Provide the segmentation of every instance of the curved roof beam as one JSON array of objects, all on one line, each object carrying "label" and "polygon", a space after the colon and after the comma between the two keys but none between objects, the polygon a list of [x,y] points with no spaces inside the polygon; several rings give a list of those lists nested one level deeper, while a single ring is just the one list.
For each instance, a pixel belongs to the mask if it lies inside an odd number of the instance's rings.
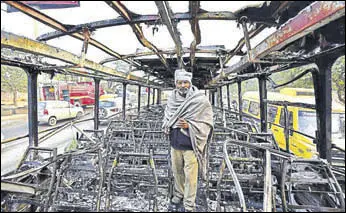
[{"label": "curved roof beam", "polygon": [[[65,25],[50,17],[31,7],[25,4],[18,1],[2,1],[5,3],[17,9],[27,15],[42,23],[62,32],[67,33],[68,33],[68,27]],[[108,47],[97,41],[91,38],[89,40],[89,44],[90,44],[104,52],[116,58],[117,58],[121,59],[122,55],[112,50]],[[78,32],[73,32],[75,33],[67,34],[77,39],[84,41],[84,36],[83,34]],[[126,62],[135,64],[136,66],[140,66],[139,62],[135,62],[128,60],[123,60]]]},{"label": "curved roof beam", "polygon": [[[260,59],[266,56],[274,51],[279,50],[289,43],[293,42],[331,22],[344,16],[345,16],[345,2],[343,1],[336,2],[326,1],[316,1],[309,5],[298,13],[296,16],[290,19],[280,27],[277,31],[270,35],[264,40],[255,47],[256,48],[251,49],[250,53],[242,57],[239,62],[233,65],[226,69],[224,76],[219,75],[211,80],[210,85],[216,83],[223,78],[232,73],[237,73],[242,70],[246,69],[254,63],[260,63]],[[249,54],[251,57],[250,59]]]},{"label": "curved roof beam", "polygon": [[[76,25],[69,28],[67,32],[57,31],[48,33],[40,35],[36,40],[44,41],[56,38],[67,35],[73,33],[82,31],[82,29],[86,27],[90,29],[90,30],[94,30],[109,27],[127,25],[127,24],[154,23],[160,19],[159,15],[140,15],[133,17],[131,23],[122,17],[120,17],[113,19],[98,21],[82,24]],[[215,12],[208,12],[202,11],[197,14],[197,18],[200,20],[236,20],[237,18],[234,13],[225,11]],[[191,13],[175,13],[172,18],[178,22],[181,21],[191,20]]]},{"label": "curved roof beam", "polygon": [[[86,74],[93,75],[96,77],[102,75],[107,75],[116,77],[120,77],[124,79],[139,81],[144,83],[148,80],[129,74],[128,76],[126,73],[120,72],[105,66],[100,65],[100,64],[87,59],[85,59],[84,68],[77,67],[80,62],[80,57],[69,52],[56,47],[51,46],[37,41],[10,33],[5,31],[1,31],[1,48],[10,48],[10,49],[44,56],[62,61],[71,64],[73,66],[64,68],[64,70],[72,72],[76,72],[77,71]],[[50,69],[60,69],[56,66]],[[149,83],[157,85],[153,82]]]},{"label": "curved roof beam", "polygon": [[[226,57],[223,63],[224,66],[228,63],[231,58],[241,51],[241,50],[245,44],[245,37],[243,37],[238,43],[236,47],[232,50],[231,50],[229,55],[227,56]],[[283,1],[277,9],[273,12],[272,16],[275,20],[279,14],[283,11],[291,4],[292,4],[292,1]],[[260,24],[259,26],[249,32],[249,37],[250,39],[257,35],[258,34],[268,26],[265,24]]]},{"label": "curved roof beam", "polygon": [[[224,47],[212,46],[216,48],[214,49],[196,49],[196,53],[200,53],[217,54],[220,50],[221,49],[225,51],[226,52],[231,52],[224,49]],[[147,56],[155,55],[155,53],[151,52],[143,52],[125,55],[123,55],[122,59],[133,58]],[[160,52],[161,54],[172,55],[176,54],[176,49],[166,49],[168,50],[163,50]],[[102,64],[114,61],[120,60],[121,59],[112,58],[108,58],[103,60],[100,62]],[[190,48],[183,47],[182,51],[185,55],[185,53],[190,53]],[[239,54],[242,56],[245,54]],[[201,48],[200,46],[199,48]]]},{"label": "curved roof beam", "polygon": [[149,41],[145,38],[142,30],[139,24],[135,24],[131,23],[131,22],[133,18],[132,18],[135,14],[127,9],[120,1],[106,1],[107,4],[113,9],[117,12],[125,19],[129,22],[129,24],[133,30],[137,38],[143,46],[144,46],[156,53],[156,54],[167,69],[170,70],[166,60],[162,54],[160,54],[160,50]]},{"label": "curved roof beam", "polygon": [[181,68],[183,67],[183,63],[182,56],[183,52],[182,43],[180,37],[180,33],[177,28],[177,24],[173,18],[173,13],[169,5],[168,1],[155,1],[157,7],[159,11],[162,22],[165,24],[175,44],[176,52],[178,60],[178,67]]},{"label": "curved roof beam", "polygon": [[195,61],[195,57],[196,47],[201,41],[200,28],[198,22],[197,15],[200,9],[200,1],[189,1],[189,11],[191,15],[191,21],[190,19],[191,29],[194,36],[194,39],[190,45],[191,52],[190,53],[190,63],[192,73],[196,68]]}]

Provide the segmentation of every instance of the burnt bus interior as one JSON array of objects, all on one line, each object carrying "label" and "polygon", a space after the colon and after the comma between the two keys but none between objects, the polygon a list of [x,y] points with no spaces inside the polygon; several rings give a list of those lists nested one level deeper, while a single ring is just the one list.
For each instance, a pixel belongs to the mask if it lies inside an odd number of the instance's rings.
[{"label": "burnt bus interior", "polygon": [[[170,169],[169,144],[168,138],[161,130],[164,107],[161,102],[161,91],[174,88],[174,70],[181,68],[193,73],[192,84],[205,91],[213,106],[215,123],[213,137],[208,147],[208,181],[200,181],[196,201],[198,211],[345,211],[345,150],[333,150],[331,139],[331,95],[332,91],[331,76],[331,66],[338,57],[344,55],[345,31],[345,1],[270,1],[257,6],[245,7],[234,12],[224,11],[210,12],[201,8],[199,1],[188,1],[188,12],[176,13],[171,9],[168,2],[155,1],[158,13],[148,15],[135,13],[119,1],[104,1],[113,11],[117,18],[73,25],[65,24],[44,13],[24,3],[12,1],[2,1],[20,12],[52,28],[52,32],[41,35],[34,40],[1,30],[1,65],[22,67],[28,75],[28,98],[29,146],[16,170],[1,177],[1,211],[180,211],[170,208],[168,204],[172,195],[173,181]],[[79,134],[76,149],[59,155],[56,148],[41,148],[38,143],[56,132],[56,127],[44,136],[39,138],[37,118],[37,75],[42,72],[51,74],[58,73],[90,77],[94,79],[96,89],[102,80],[122,82],[126,98],[126,85],[137,85],[140,92],[143,87],[151,88],[157,96],[155,104],[148,93],[148,105],[141,107],[140,96],[134,113],[125,110],[125,97],[123,101],[123,110],[110,119],[106,131],[99,129],[99,94],[95,92],[94,129],[84,130],[76,128]],[[268,131],[267,104],[267,84],[270,75],[308,64],[314,65],[289,82],[294,81],[307,74],[312,75],[316,105],[306,107],[315,108],[317,116],[317,131],[314,140],[320,158],[308,159],[298,158],[288,151],[279,149],[272,132]],[[236,22],[244,35],[231,50],[215,42],[215,46],[199,47],[203,34],[198,23],[203,20]],[[229,87],[233,84],[237,85],[238,91],[231,91],[241,94],[241,82],[249,79],[258,79],[260,102],[260,112],[259,129],[243,120],[241,95],[238,96],[238,109],[231,109]],[[124,25],[129,26],[145,51],[122,55],[99,41],[93,39],[93,33],[106,28],[116,28]],[[168,50],[159,49],[145,37],[141,27],[143,23],[154,26],[159,25],[166,26],[175,46]],[[67,35],[83,43],[81,54],[77,55],[48,44],[47,41]],[[193,39],[190,46],[183,47],[177,25],[182,22],[190,22]],[[109,55],[99,62],[86,59],[90,45]],[[249,41],[268,27],[276,27],[275,31],[254,47]],[[106,65],[119,60],[132,65],[128,73],[120,72]],[[156,79],[136,76],[131,71],[141,70]],[[223,103],[222,94],[223,87],[227,87],[227,103]],[[344,166],[332,163],[336,152]],[[230,66],[225,65],[234,57],[240,58]],[[300,104],[276,102],[277,105]],[[287,121],[285,135],[289,134]]]}]

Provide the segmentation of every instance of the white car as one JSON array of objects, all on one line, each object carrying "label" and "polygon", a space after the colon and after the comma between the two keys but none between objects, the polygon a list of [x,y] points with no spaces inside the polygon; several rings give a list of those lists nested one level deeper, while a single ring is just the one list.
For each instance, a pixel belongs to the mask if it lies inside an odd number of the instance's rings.
[{"label": "white car", "polygon": [[112,98],[104,99],[99,101],[99,117],[100,119],[104,119],[122,110],[122,98],[120,97],[116,97],[118,98]]},{"label": "white car", "polygon": [[82,107],[78,107],[73,105],[66,101],[58,101],[55,100],[51,101],[42,101],[38,102],[38,121],[47,123],[52,126],[56,125],[57,121],[60,120],[74,118],[79,118],[84,115],[84,111]]}]

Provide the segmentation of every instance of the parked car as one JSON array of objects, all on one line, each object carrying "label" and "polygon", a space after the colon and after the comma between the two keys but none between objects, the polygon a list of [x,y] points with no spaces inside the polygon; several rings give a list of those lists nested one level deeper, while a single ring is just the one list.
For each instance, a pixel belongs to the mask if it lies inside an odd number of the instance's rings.
[{"label": "parked car", "polygon": [[102,119],[103,119],[112,115],[122,110],[122,98],[120,97],[116,98],[112,98],[104,99],[100,100],[99,105],[99,118]]},{"label": "parked car", "polygon": [[59,101],[53,100],[51,101],[42,101],[38,102],[38,121],[47,123],[51,126],[52,126],[56,125],[58,120],[68,119],[73,118],[79,118],[84,115],[84,111],[82,107],[76,106],[73,105],[66,101]]}]

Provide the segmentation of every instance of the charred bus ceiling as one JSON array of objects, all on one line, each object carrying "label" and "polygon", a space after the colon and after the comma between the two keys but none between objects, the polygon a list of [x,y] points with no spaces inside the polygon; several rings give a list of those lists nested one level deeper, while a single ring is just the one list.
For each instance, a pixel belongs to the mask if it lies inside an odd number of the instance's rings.
[{"label": "charred bus ceiling", "polygon": [[[223,140],[223,145],[217,144],[211,149],[226,150],[231,151],[237,157],[233,158],[227,155],[220,168],[217,157],[209,164],[215,166],[210,169],[210,193],[217,191],[220,195],[239,197],[238,210],[246,211],[247,204],[242,193],[258,193],[258,187],[263,187],[263,211],[275,210],[275,201],[272,207],[271,199],[275,200],[275,193],[271,187],[277,180],[270,180],[271,170],[281,178],[280,183],[282,210],[303,208],[329,211],[335,208],[344,212],[345,206],[342,191],[329,165],[322,161],[291,159],[289,154],[278,150],[274,140],[264,146],[248,143],[254,141],[266,142],[271,136],[267,131],[267,82],[273,73],[284,72],[290,68],[311,64],[310,68],[289,81],[279,85],[274,84],[278,88],[296,80],[307,74],[312,74],[315,95],[317,127],[315,140],[320,157],[331,163],[331,96],[332,92],[331,75],[331,66],[338,57],[344,55],[345,47],[345,1],[273,1],[243,8],[236,11],[209,11],[202,9],[200,1],[189,1],[188,12],[174,12],[167,2],[156,1],[157,14],[140,14],[130,10],[123,1],[106,1],[105,4],[120,17],[111,19],[73,25],[62,23],[51,16],[21,2],[2,1],[34,19],[50,27],[56,31],[43,34],[34,39],[27,38],[1,30],[1,65],[22,67],[28,75],[29,125],[29,147],[38,147],[37,108],[37,75],[42,72],[51,74],[58,73],[90,77],[95,80],[95,91],[97,91],[101,80],[123,82],[123,98],[126,97],[126,85],[137,85],[140,92],[142,87],[148,87],[156,90],[158,96],[156,104],[160,104],[162,90],[174,87],[174,69],[183,68],[193,73],[193,84],[208,91],[211,102],[215,106],[215,95],[222,96],[222,87],[227,86],[228,109],[230,107],[229,84],[238,84],[238,113],[224,109],[222,99],[218,100],[222,109],[215,107],[216,120],[222,122],[215,137]],[[305,177],[312,178],[311,174],[303,168],[312,168],[320,179],[313,178],[320,184],[326,184],[325,176],[333,183],[327,187],[323,186],[324,194],[334,193],[334,197],[317,207],[306,203],[297,203],[284,188],[289,185],[294,188],[296,183],[310,184]],[[126,122],[125,98],[123,100],[122,121],[112,121],[104,136],[99,129],[98,106],[99,94],[95,93],[94,129],[89,131],[95,134],[97,139],[87,136],[86,132],[78,130],[86,139],[96,144],[105,138],[109,141],[115,141],[122,137],[131,138],[136,142],[142,133],[128,131],[129,128],[142,127],[134,122],[130,124]],[[199,23],[204,20],[236,22],[243,35],[232,48],[227,48],[216,40],[213,45],[201,46],[204,33]],[[122,54],[106,45],[107,41],[97,40],[93,36],[104,28],[116,28],[120,26],[129,26],[138,42],[149,51],[140,51],[130,54]],[[242,123],[242,113],[241,82],[253,78],[258,79],[260,102],[260,129],[257,133],[250,124]],[[143,23],[153,27],[153,34],[159,25],[165,26],[174,45],[171,49],[161,49],[149,40],[142,27]],[[79,55],[46,43],[62,36],[69,36],[83,44]],[[100,206],[102,194],[100,189],[93,201],[95,204],[91,210],[112,210],[110,190],[106,197],[107,205]],[[113,156],[116,167],[119,158],[131,158],[129,162],[142,157],[142,162],[153,162],[154,155],[150,154],[131,156],[128,152]],[[191,25],[192,39],[191,43],[183,45],[179,24],[186,21]],[[150,92],[148,92],[148,111],[144,113],[148,119],[159,119],[163,108],[150,109]],[[221,181],[225,168],[229,168],[236,188],[227,193],[227,180]],[[88,50],[91,45],[108,56],[100,61],[85,59],[93,57]],[[252,41],[265,30],[274,26],[276,30],[255,46],[251,46]],[[57,201],[55,196],[52,202],[51,197],[55,178],[50,178],[51,184],[42,209],[48,210],[48,205]],[[166,185],[169,178],[158,182],[155,172],[143,176],[153,175],[146,186]],[[112,63],[122,61],[130,65],[130,69],[125,73],[113,68]],[[53,153],[49,160],[54,160],[53,168],[52,177],[56,176],[55,163],[65,156],[56,156],[56,150],[42,150]],[[100,183],[92,187],[101,187],[105,180],[104,171],[95,167],[91,176],[101,175]],[[248,170],[231,170],[232,165],[230,161],[247,164]],[[86,160],[101,158],[101,151],[92,146],[91,158]],[[154,141],[161,132],[151,132],[152,141],[165,148],[163,141]],[[108,178],[108,189],[112,188],[111,177],[116,175],[113,165]],[[312,189],[295,187],[300,197],[308,190]],[[157,199],[151,194],[152,203],[153,211],[157,210]],[[153,130],[159,131],[157,123],[145,123]],[[112,144],[106,146],[122,147],[127,150],[129,144]],[[69,190],[58,182],[56,194],[60,189],[64,192]],[[220,169],[221,178],[216,180],[214,168]],[[226,118],[230,118],[233,129],[227,128]],[[285,137],[289,135],[288,122],[286,117]],[[318,186],[313,187],[313,193],[322,193]],[[109,162],[98,161],[100,169]],[[140,114],[140,95],[138,95],[138,117]],[[76,154],[80,158],[89,158],[81,152]],[[135,75],[136,71],[144,71],[144,76]],[[148,169],[155,171],[155,165],[148,164]],[[4,179],[9,180],[20,175],[16,174]],[[281,174],[275,169],[279,168],[286,171]],[[218,199],[218,211],[223,203]],[[344,178],[344,170],[337,173]],[[240,184],[247,181],[251,184],[246,186]],[[253,166],[250,162],[256,162],[259,166]],[[216,199],[216,194],[212,195],[209,199]],[[271,162],[278,167],[271,168]],[[291,169],[287,175],[286,166]],[[273,162],[270,155],[275,155]],[[236,177],[241,172],[238,182]],[[233,146],[242,147],[235,150]],[[31,188],[23,189],[32,192]],[[246,158],[241,157],[245,152]]]},{"label": "charred bus ceiling", "polygon": [[[220,61],[227,74],[232,67],[227,67],[226,63],[234,56],[246,56],[250,51],[254,56],[253,61],[249,60],[246,64],[255,63],[260,63],[263,68],[278,64],[286,64],[314,62],[315,58],[322,55],[324,51],[335,51],[344,44],[344,22],[337,13],[342,14],[342,3],[320,3],[308,1],[298,2],[280,1],[263,4],[259,7],[250,7],[241,9],[235,12],[209,12],[202,9],[197,5],[191,4],[190,13],[160,14],[160,8],[165,6],[159,6],[159,15],[142,15],[131,12],[121,3],[109,2],[110,7],[117,11],[125,8],[126,14],[121,14],[120,18],[81,24],[76,26],[66,25],[20,2],[7,2],[7,4],[18,9],[22,12],[41,22],[58,30],[58,31],[42,35],[37,38],[38,41],[45,41],[66,35],[70,35],[75,38],[84,42],[82,51],[86,52],[89,44],[96,47],[113,57],[101,61],[102,64],[118,60],[122,60],[132,65],[134,70],[143,70],[164,81],[167,85],[172,85],[171,81],[165,79],[171,79],[176,68],[182,66],[189,71],[193,71],[193,66],[197,65],[194,75],[195,84],[201,88],[211,79],[217,76],[216,72],[221,68]],[[192,42],[190,48],[180,47],[179,39],[175,39],[176,48],[171,50],[159,50],[146,39],[138,27],[141,23],[152,25],[163,24],[172,28],[180,22],[186,20],[195,21],[194,25],[198,27],[198,20],[226,20],[238,22],[240,26],[244,22],[255,26],[247,34],[249,40],[268,27],[278,27],[275,37],[269,37],[261,43],[269,42],[269,46],[257,45],[258,49],[265,48],[265,52],[255,53],[256,47],[251,51],[243,50],[247,39],[243,37],[232,50],[226,49],[221,45],[211,46],[206,49],[202,47],[196,48]],[[135,33],[142,45],[152,51],[126,55],[122,55],[112,50],[98,41],[92,39],[89,34],[99,29],[110,27],[122,26],[129,25],[134,29],[138,29]],[[239,74],[260,72],[252,66],[245,66],[235,72]],[[197,53],[207,53],[215,55],[208,58],[199,57],[199,63],[191,62]],[[194,30],[194,36],[198,41],[202,35],[199,30]],[[179,31],[173,30],[171,34],[172,38],[179,37]],[[150,55],[157,55],[157,58],[142,58]],[[169,16],[173,21],[168,23],[165,15]],[[189,57],[180,57],[185,53],[190,53]],[[280,44],[275,44],[275,39],[281,39]],[[297,26],[298,22],[304,22],[304,26]],[[123,77],[125,76],[115,72],[115,76]],[[283,24],[289,25],[285,28],[279,29]],[[304,12],[305,8],[305,17],[298,13]],[[303,29],[307,31],[304,33],[298,32]],[[315,21],[326,21],[320,24]],[[193,14],[194,7],[198,11]],[[308,29],[310,24],[316,25]],[[127,18],[127,14],[133,14]],[[291,36],[295,37],[287,41]],[[2,43],[3,48],[7,44]],[[17,48],[11,45],[11,49]],[[94,73],[95,77],[99,77]]]}]

